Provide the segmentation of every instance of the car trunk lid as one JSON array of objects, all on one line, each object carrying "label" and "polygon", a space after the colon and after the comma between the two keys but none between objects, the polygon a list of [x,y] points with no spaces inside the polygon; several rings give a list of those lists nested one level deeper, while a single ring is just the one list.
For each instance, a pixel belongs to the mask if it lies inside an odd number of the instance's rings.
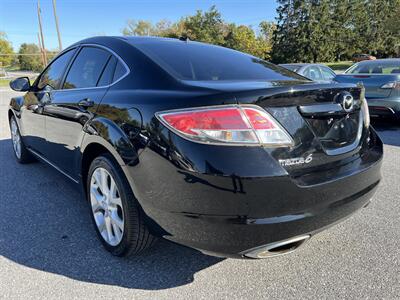
[{"label": "car trunk lid", "polygon": [[[261,106],[273,116],[288,132],[294,140],[294,146],[290,148],[265,148],[291,175],[295,176],[305,174],[314,168],[322,168],[331,169],[347,163],[359,157],[360,145],[364,134],[363,117],[361,106],[362,89],[353,85],[345,84],[325,84],[319,83],[297,84],[288,88],[286,84],[281,85],[277,82],[275,87],[263,90],[244,91],[235,93],[237,100],[240,104],[255,104]],[[353,103],[352,107],[343,108],[343,99],[347,96],[351,96]]]},{"label": "car trunk lid", "polygon": [[[357,159],[360,155],[360,145],[365,139],[367,132],[363,125],[363,116],[361,109],[362,88],[353,84],[341,83],[318,83],[306,80],[302,81],[270,81],[266,82],[240,81],[193,81],[185,83],[193,87],[206,89],[222,95],[230,94],[235,98],[238,104],[245,105],[250,104],[260,106],[272,115],[293,138],[295,144],[291,147],[264,147],[265,151],[275,158],[288,173],[293,176],[302,176],[316,169],[320,170],[324,169],[331,170]],[[354,105],[350,111],[344,111],[341,101],[344,94],[353,96]]]}]

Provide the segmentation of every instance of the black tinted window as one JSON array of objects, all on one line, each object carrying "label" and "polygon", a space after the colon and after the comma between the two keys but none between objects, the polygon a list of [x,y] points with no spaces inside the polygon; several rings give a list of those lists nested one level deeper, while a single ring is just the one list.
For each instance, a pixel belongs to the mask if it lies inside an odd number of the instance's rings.
[{"label": "black tinted window", "polygon": [[79,53],[77,57],[73,63],[69,71],[63,87],[64,89],[79,88],[95,87],[104,68],[111,54],[107,51],[99,48],[91,47],[84,47]]},{"label": "black tinted window", "polygon": [[71,49],[54,60],[51,64],[41,76],[37,86],[39,90],[46,88],[56,89],[58,88],[65,70],[67,66],[75,51],[75,49]]},{"label": "black tinted window", "polygon": [[173,40],[147,43],[135,43],[135,46],[142,51],[162,67],[174,76],[186,80],[212,80],[216,81],[223,80],[305,80],[304,78],[282,67],[277,66],[252,56],[236,51],[230,49],[193,42],[179,42]]},{"label": "black tinted window", "polygon": [[98,86],[105,86],[111,84],[113,79],[115,67],[117,59],[113,56],[111,56],[105,68],[104,69],[102,74],[97,85]]},{"label": "black tinted window", "polygon": [[126,73],[126,69],[120,61],[118,61],[116,66],[114,75],[113,79],[113,83],[114,82],[120,78]]}]

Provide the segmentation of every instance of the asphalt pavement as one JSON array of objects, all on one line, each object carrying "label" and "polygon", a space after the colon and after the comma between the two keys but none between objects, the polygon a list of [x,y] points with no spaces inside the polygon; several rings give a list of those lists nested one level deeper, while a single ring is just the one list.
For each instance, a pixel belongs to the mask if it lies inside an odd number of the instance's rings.
[{"label": "asphalt pavement", "polygon": [[250,260],[224,259],[204,255],[196,251],[162,240],[151,250],[139,257],[125,258],[115,258],[103,249],[90,222],[88,208],[73,184],[52,168],[40,163],[21,165],[16,162],[13,156],[7,122],[7,107],[10,97],[16,93],[2,89],[0,96],[0,299],[210,299],[368,299],[400,299],[400,125],[381,123],[375,124],[385,143],[385,155],[383,165],[383,180],[370,205],[343,222],[317,235],[295,253],[265,260]]}]

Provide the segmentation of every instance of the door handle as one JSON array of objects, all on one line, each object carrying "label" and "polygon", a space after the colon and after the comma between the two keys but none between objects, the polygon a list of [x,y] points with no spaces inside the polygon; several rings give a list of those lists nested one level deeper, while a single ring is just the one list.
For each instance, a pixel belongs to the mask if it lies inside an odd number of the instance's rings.
[{"label": "door handle", "polygon": [[85,108],[93,107],[94,106],[94,102],[88,98],[87,98],[85,99],[84,99],[78,102],[78,106]]}]

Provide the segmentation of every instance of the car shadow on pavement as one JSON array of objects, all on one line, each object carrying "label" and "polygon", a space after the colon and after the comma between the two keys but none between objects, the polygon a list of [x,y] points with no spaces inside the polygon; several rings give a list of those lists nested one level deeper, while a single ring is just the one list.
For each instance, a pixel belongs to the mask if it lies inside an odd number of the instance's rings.
[{"label": "car shadow on pavement", "polygon": [[400,121],[394,121],[375,119],[371,119],[373,127],[377,130],[378,134],[382,140],[383,140],[384,144],[394,146],[400,146]]},{"label": "car shadow on pavement", "polygon": [[222,258],[207,256],[197,251],[162,240],[148,251],[137,257],[125,258],[116,258],[104,250],[97,238],[89,216],[89,209],[75,185],[56,171],[42,163],[34,163],[27,165],[19,165],[14,158],[10,139],[0,140],[0,205],[4,208],[0,220],[0,256],[20,265],[86,282],[119,286],[128,288],[152,290],[165,289],[191,283],[194,279],[194,274],[223,260]]}]

